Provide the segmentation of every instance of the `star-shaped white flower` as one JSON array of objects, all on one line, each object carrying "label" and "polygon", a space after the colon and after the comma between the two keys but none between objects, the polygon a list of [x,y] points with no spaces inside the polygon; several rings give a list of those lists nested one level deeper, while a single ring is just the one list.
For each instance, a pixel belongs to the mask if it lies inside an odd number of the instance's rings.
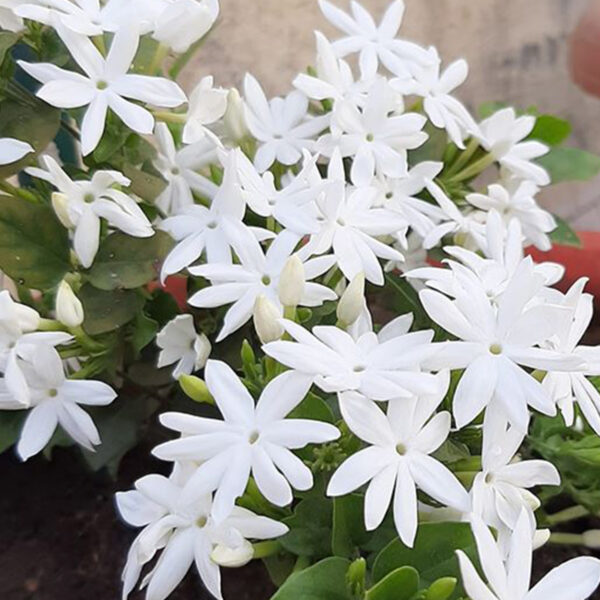
[{"label": "star-shaped white flower", "polygon": [[248,128],[259,144],[254,161],[255,166],[261,173],[269,169],[276,160],[284,165],[293,165],[300,161],[303,150],[313,151],[316,136],[329,126],[329,115],[313,117],[308,116],[308,98],[299,90],[292,91],[285,99],[276,97],[268,101],[258,81],[248,73],[244,81],[244,90],[246,105],[245,117]]},{"label": "star-shaped white flower", "polygon": [[161,416],[161,424],[183,434],[182,438],[159,445],[152,453],[160,459],[173,461],[192,460],[201,464],[186,486],[182,499],[189,501],[216,490],[212,514],[217,521],[222,521],[231,513],[236,499],[243,494],[251,474],[261,492],[269,502],[277,506],[286,506],[294,500],[291,487],[305,491],[313,487],[313,477],[311,471],[291,450],[302,448],[308,444],[328,442],[339,438],[339,432],[333,425],[313,420],[285,418],[304,399],[312,383],[312,377],[290,371],[277,377],[266,385],[256,405],[251,395],[231,368],[223,362],[209,360],[205,370],[206,384],[223,416],[224,421],[199,417],[178,413],[166,413]]},{"label": "star-shaped white flower", "polygon": [[522,179],[529,179],[540,185],[547,185],[551,182],[548,172],[541,166],[532,161],[548,153],[549,148],[541,142],[529,140],[523,142],[531,133],[535,127],[536,117],[528,115],[517,117],[515,110],[511,107],[498,111],[480,123],[480,141],[484,148],[493,155],[496,160],[510,172]]},{"label": "star-shaped white flower", "polygon": [[344,420],[354,434],[369,445],[351,456],[341,465],[331,478],[327,491],[328,496],[343,496],[370,482],[365,497],[364,516],[367,530],[374,530],[381,524],[393,499],[393,511],[395,526],[402,541],[409,547],[413,545],[418,525],[417,502],[417,487],[442,504],[461,511],[468,511],[470,507],[469,496],[457,479],[445,466],[429,455],[438,449],[446,439],[450,431],[451,417],[447,411],[433,415],[446,393],[449,381],[448,372],[439,376],[439,389],[435,396],[394,400],[388,403],[387,415],[373,402],[356,393],[348,392],[340,395],[340,406]]},{"label": "star-shaped white flower", "polygon": [[[188,299],[193,307],[211,308],[233,303],[225,316],[223,327],[217,338],[219,342],[241,327],[251,318],[257,298],[261,295],[265,296],[283,311],[279,296],[279,283],[282,271],[287,261],[293,254],[299,237],[285,229],[271,244],[265,253],[253,233],[247,229],[228,234],[241,264],[211,263],[189,269],[191,274],[208,279],[212,285],[201,290]],[[304,291],[299,306],[321,306],[325,300],[334,300],[338,297],[329,287],[310,281],[331,269],[336,259],[331,256],[323,256],[307,260],[303,263],[305,280]]]},{"label": "star-shaped white flower", "polygon": [[186,96],[176,83],[165,78],[128,73],[138,49],[139,41],[138,32],[135,27],[121,27],[114,36],[108,55],[104,58],[88,37],[73,32],[61,25],[56,24],[57,31],[73,57],[86,75],[66,70],[49,63],[29,63],[19,60],[19,65],[31,76],[43,83],[36,95],[53,106],[67,109],[88,106],[81,124],[81,148],[84,156],[90,154],[97,146],[104,131],[107,112],[109,108],[118,115],[129,128],[138,133],[150,134],[154,127],[154,118],[148,110],[130,101],[135,100],[161,107],[174,108],[186,102]]},{"label": "star-shaped white flower", "polygon": [[15,14],[15,10],[22,4],[28,0],[0,0],[0,28],[6,30],[6,31],[17,32],[21,31],[24,27],[23,20]]},{"label": "star-shaped white flower", "polygon": [[469,558],[461,551],[457,551],[464,587],[471,600],[588,600],[600,583],[600,560],[590,557],[582,557],[570,560],[549,572],[537,585],[530,589],[533,545],[533,532],[527,512],[523,511],[520,516],[511,541],[509,558],[505,561],[492,533],[477,516],[473,516],[472,527],[476,542],[482,570],[489,584],[486,585]]},{"label": "star-shaped white flower", "polygon": [[11,138],[0,138],[0,165],[5,165],[13,163],[20,160],[28,154],[32,153],[35,151],[29,143]]},{"label": "star-shaped white flower", "polygon": [[202,140],[207,136],[214,140],[219,140],[207,126],[216,123],[225,115],[228,105],[228,92],[224,88],[214,88],[214,80],[212,76],[208,76],[201,79],[190,95],[189,100],[189,106],[182,135],[182,139],[185,144],[193,144]]},{"label": "star-shaped white flower", "polygon": [[57,214],[64,225],[74,230],[73,248],[82,265],[87,269],[91,266],[98,250],[100,238],[101,219],[105,219],[109,226],[135,237],[150,237],[154,235],[154,231],[146,216],[133,198],[116,188],[116,186],[128,186],[131,181],[117,171],[96,171],[90,180],[81,180],[73,181],[51,156],[46,155],[40,160],[47,170],[32,168],[26,170],[29,174],[48,181],[58,189],[60,202],[54,202],[55,208],[61,206]]}]

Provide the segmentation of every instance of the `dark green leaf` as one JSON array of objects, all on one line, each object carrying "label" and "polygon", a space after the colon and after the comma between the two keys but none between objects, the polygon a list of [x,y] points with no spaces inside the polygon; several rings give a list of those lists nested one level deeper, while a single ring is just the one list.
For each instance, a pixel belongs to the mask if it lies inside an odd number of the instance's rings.
[{"label": "dark green leaf", "polygon": [[345,559],[334,557],[330,557],[298,573],[293,574],[270,600],[351,600],[346,583],[346,573],[350,563]]},{"label": "dark green leaf", "polygon": [[394,570],[383,578],[377,584],[367,591],[365,598],[367,600],[409,600],[419,591],[419,574],[413,567],[405,566]]},{"label": "dark green leaf", "polygon": [[538,159],[536,161],[548,171],[554,184],[566,181],[586,181],[591,179],[600,173],[600,156],[581,150],[574,148],[561,148],[552,148],[548,154]]},{"label": "dark green leaf", "polygon": [[30,203],[24,200],[0,195],[0,268],[8,275],[20,284],[29,288],[45,290],[57,285],[70,268],[68,233],[56,218],[52,210],[46,206]]},{"label": "dark green leaf", "polygon": [[96,287],[103,290],[130,289],[141,287],[157,278],[161,263],[173,246],[173,242],[169,235],[158,230],[152,238],[135,238],[119,232],[110,234],[101,244],[96,257],[89,273],[89,280]]},{"label": "dark green leaf", "polygon": [[0,64],[3,62],[6,55],[9,50],[17,43],[20,38],[18,34],[7,31],[0,31]]},{"label": "dark green leaf", "polygon": [[302,499],[296,507],[293,515],[283,521],[291,530],[280,539],[282,546],[288,551],[299,556],[318,557],[330,556],[331,547],[332,502],[324,497]]},{"label": "dark green leaf", "polygon": [[537,119],[533,130],[528,139],[540,141],[550,146],[555,146],[560,144],[570,136],[572,129],[570,123],[563,119],[550,115],[540,115]]},{"label": "dark green leaf", "polygon": [[305,398],[288,416],[288,418],[307,419],[322,421],[330,423],[334,423],[335,419],[332,411],[326,402],[322,398],[311,392]]},{"label": "dark green leaf", "polygon": [[333,503],[333,519],[332,542],[332,550],[334,555],[349,558],[356,556],[360,547],[368,538],[370,534],[366,530],[364,526],[364,498],[356,494],[352,494],[346,496],[334,498]]},{"label": "dark green leaf", "polygon": [[130,191],[147,202],[153,202],[163,192],[167,185],[165,181],[156,175],[151,174],[127,164],[122,167],[123,174],[131,180]]},{"label": "dark green leaf", "polygon": [[583,247],[581,241],[576,233],[565,220],[555,215],[555,219],[557,223],[557,228],[550,234],[550,238],[555,245],[570,246],[579,248]]},{"label": "dark green leaf", "polygon": [[155,339],[158,328],[158,323],[154,320],[150,318],[142,312],[136,315],[133,325],[134,328],[130,340],[136,354],[138,354]]},{"label": "dark green leaf", "polygon": [[86,332],[91,335],[96,335],[113,331],[132,320],[142,309],[144,305],[144,298],[134,291],[126,291],[122,290],[106,291],[97,289],[87,283],[79,292],[79,297],[84,307],[85,319],[83,326]]},{"label": "dark green leaf", "polygon": [[2,411],[0,414],[0,454],[4,452],[15,444],[18,440],[23,423],[27,415],[27,411]]},{"label": "dark green leaf", "polygon": [[448,144],[448,136],[445,130],[437,128],[428,120],[424,130],[429,136],[428,140],[422,146],[415,150],[410,151],[408,154],[409,165],[415,165],[425,161],[441,161]]}]

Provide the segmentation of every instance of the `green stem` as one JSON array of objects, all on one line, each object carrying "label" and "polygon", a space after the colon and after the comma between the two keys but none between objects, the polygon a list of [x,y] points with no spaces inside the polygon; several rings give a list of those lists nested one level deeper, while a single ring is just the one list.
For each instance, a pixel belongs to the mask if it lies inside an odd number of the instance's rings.
[{"label": "green stem", "polygon": [[287,306],[285,307],[284,308],[284,318],[291,321],[295,321],[296,319],[297,314],[297,310],[295,306]]},{"label": "green stem", "polygon": [[475,138],[471,138],[465,149],[459,156],[455,163],[450,165],[446,173],[447,176],[451,176],[456,173],[467,164],[475,153],[479,147],[479,141]]},{"label": "green stem", "polygon": [[452,183],[457,183],[474,178],[481,173],[495,162],[495,157],[491,154],[487,154],[468,166],[460,172],[446,180]]},{"label": "green stem", "polygon": [[585,546],[585,537],[581,534],[576,534],[557,532],[559,533],[552,533],[548,542],[559,545],[578,546]]},{"label": "green stem", "polygon": [[584,506],[577,505],[547,516],[548,523],[551,525],[555,525],[567,522],[588,516],[590,513]]},{"label": "green stem", "polygon": [[49,319],[41,318],[38,328],[38,331],[43,331],[47,332],[52,331],[56,331],[67,332],[67,328],[63,324],[58,321]]},{"label": "green stem", "polygon": [[38,204],[39,202],[37,197],[33,194],[22,188],[18,188],[13,186],[5,181],[0,181],[0,190],[6,192],[12,196],[26,200],[26,201]]},{"label": "green stem", "polygon": [[253,544],[254,553],[253,558],[258,559],[266,558],[278,554],[282,548],[281,544],[277,541],[266,541]]},{"label": "green stem", "polygon": [[94,44],[100,53],[105,57],[107,54],[106,46],[105,42],[104,37],[103,35],[97,35],[92,38],[92,40]]},{"label": "green stem", "polygon": [[161,43],[157,47],[150,65],[148,70],[150,75],[154,75],[157,73],[162,72],[161,68],[163,63],[169,52],[169,47]]},{"label": "green stem", "polygon": [[295,564],[292,572],[295,573],[299,572],[305,569],[310,566],[310,561],[309,557],[305,556],[299,556]]}]

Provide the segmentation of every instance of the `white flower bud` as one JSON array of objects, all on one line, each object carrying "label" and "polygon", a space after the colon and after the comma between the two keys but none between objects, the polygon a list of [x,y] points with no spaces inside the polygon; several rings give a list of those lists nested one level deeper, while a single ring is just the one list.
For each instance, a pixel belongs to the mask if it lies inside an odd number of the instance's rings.
[{"label": "white flower bud", "polygon": [[227,108],[224,117],[224,124],[226,135],[233,141],[238,142],[242,140],[250,134],[246,124],[243,101],[237,89],[233,88],[229,90],[227,98]]},{"label": "white flower bud", "polygon": [[360,316],[364,306],[365,280],[365,274],[362,272],[356,276],[348,286],[338,302],[337,311],[337,317],[340,322],[347,326],[352,325]]},{"label": "white flower bud", "polygon": [[584,545],[591,549],[600,549],[600,530],[589,530],[583,533]]},{"label": "white flower bud", "polygon": [[56,314],[57,318],[60,322],[68,327],[78,327],[84,322],[84,312],[82,304],[73,291],[71,287],[64,279],[59,285],[56,297]]},{"label": "white flower bud", "polygon": [[294,253],[287,261],[281,273],[278,288],[278,294],[280,300],[284,306],[295,307],[299,305],[303,297],[306,281],[304,265],[298,256]]},{"label": "white flower bud", "polygon": [[250,562],[254,555],[254,550],[252,544],[245,539],[240,546],[235,548],[230,548],[224,545],[218,544],[213,550],[211,554],[211,560],[222,567],[233,568],[242,567]]},{"label": "white flower bud", "polygon": [[278,340],[282,337],[284,330],[279,321],[282,315],[276,306],[265,296],[261,294],[257,297],[254,308],[253,319],[255,329],[259,338],[263,344]]},{"label": "white flower bud", "polygon": [[543,546],[549,541],[551,533],[549,529],[539,529],[535,531],[533,542],[533,550],[537,550]]},{"label": "white flower bud", "polygon": [[74,227],[74,224],[69,215],[68,209],[69,201],[67,195],[59,192],[53,192],[51,198],[51,202],[56,215],[63,226],[70,229]]},{"label": "white flower bud", "polygon": [[209,339],[204,333],[199,333],[196,337],[194,344],[194,350],[196,354],[195,369],[198,370],[204,368],[212,350],[212,346]]}]

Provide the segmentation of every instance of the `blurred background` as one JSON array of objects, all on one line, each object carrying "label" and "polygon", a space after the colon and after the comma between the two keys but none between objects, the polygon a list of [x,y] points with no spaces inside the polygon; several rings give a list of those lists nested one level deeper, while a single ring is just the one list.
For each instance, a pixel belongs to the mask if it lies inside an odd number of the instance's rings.
[{"label": "blurred background", "polygon": [[[464,57],[470,64],[470,78],[459,91],[459,96],[474,113],[482,103],[491,101],[504,102],[523,108],[534,105],[543,113],[548,112],[569,120],[573,127],[573,135],[568,144],[600,154],[600,99],[584,93],[573,81],[569,67],[569,38],[593,0],[414,0],[405,0],[407,9],[400,36],[423,44],[437,46],[445,63]],[[259,78],[269,94],[286,94],[296,73],[314,63],[314,37],[311,31],[318,29],[334,40],[338,36],[321,15],[317,0],[221,0],[221,17],[217,27],[184,75],[184,82],[189,90],[201,75],[213,74],[217,85],[240,86],[245,71]],[[541,200],[544,205],[564,218],[579,230],[600,230],[600,178],[592,183],[559,185],[544,193]],[[375,15],[382,15],[390,0],[361,0],[365,7]],[[349,0],[331,0],[338,6],[347,10]],[[600,84],[600,53],[597,75]],[[600,36],[597,41],[600,52]]]}]

